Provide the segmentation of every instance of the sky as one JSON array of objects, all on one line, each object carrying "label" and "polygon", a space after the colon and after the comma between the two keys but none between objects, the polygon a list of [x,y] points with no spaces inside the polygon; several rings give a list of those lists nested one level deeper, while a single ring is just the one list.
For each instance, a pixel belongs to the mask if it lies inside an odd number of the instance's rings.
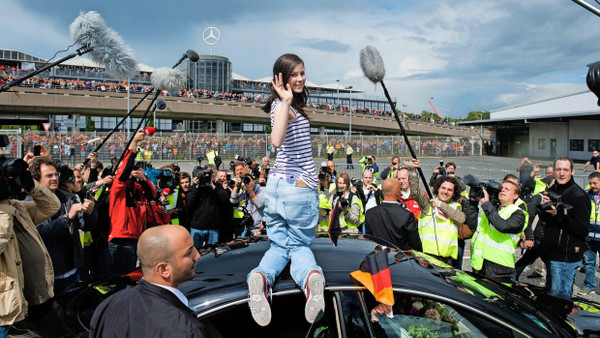
[{"label": "sky", "polygon": [[587,64],[600,60],[599,48],[600,18],[569,0],[506,0],[492,1],[470,0],[435,1],[431,0],[377,0],[231,1],[168,1],[16,0],[2,0],[2,11],[0,48],[17,50],[46,59],[70,45],[69,24],[83,11],[96,10],[134,51],[137,60],[152,67],[171,66],[190,48],[201,54],[210,54],[211,48],[203,42],[202,31],[211,25],[221,31],[221,41],[211,49],[213,54],[228,57],[234,72],[255,80],[271,75],[273,63],[282,54],[290,52],[299,55],[304,61],[308,80],[317,84],[339,83],[364,91],[364,95],[383,97],[382,89],[365,79],[359,64],[360,50],[369,44],[378,49],[384,61],[386,72],[384,83],[403,111],[419,113],[423,110],[432,111],[429,99],[441,115],[456,118],[465,117],[469,111],[492,110],[586,90]]}]

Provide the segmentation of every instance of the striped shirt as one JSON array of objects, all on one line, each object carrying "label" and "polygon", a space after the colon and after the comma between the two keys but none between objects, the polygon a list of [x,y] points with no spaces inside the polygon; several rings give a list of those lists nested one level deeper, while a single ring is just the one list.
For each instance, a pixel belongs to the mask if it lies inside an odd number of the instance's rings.
[{"label": "striped shirt", "polygon": [[[288,123],[284,140],[281,146],[277,149],[277,153],[275,163],[271,172],[276,173],[283,173],[297,176],[310,188],[317,189],[318,183],[314,161],[312,155],[312,149],[310,133],[310,122],[292,107],[290,108],[296,116],[294,120]],[[276,106],[283,101],[275,99],[271,106],[271,128],[274,124],[274,113]]]}]

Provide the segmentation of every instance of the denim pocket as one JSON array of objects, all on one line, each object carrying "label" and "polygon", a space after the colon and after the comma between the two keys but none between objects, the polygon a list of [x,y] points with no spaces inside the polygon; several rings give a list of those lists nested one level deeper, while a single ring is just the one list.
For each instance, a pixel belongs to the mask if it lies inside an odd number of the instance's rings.
[{"label": "denim pocket", "polygon": [[296,187],[292,189],[296,193],[292,196],[287,196],[283,202],[285,213],[284,217],[289,225],[293,227],[297,227],[303,229],[307,229],[314,228],[318,220],[318,200],[313,189]]}]

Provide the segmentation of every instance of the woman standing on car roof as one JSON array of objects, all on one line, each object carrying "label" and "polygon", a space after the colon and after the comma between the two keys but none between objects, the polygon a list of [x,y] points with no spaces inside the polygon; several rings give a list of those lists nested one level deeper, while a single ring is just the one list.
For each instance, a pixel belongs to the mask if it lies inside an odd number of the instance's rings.
[{"label": "woman standing on car roof", "polygon": [[314,239],[318,217],[318,207],[317,192],[318,182],[311,148],[310,129],[310,121],[304,109],[308,99],[309,92],[305,85],[306,81],[304,63],[299,57],[293,54],[284,54],[278,58],[273,67],[274,78],[271,87],[271,97],[263,109],[271,114],[271,143],[278,148],[275,164],[269,173],[266,188],[263,192],[265,200],[264,216],[271,245],[258,266],[248,274],[249,296],[249,304],[253,318],[261,326],[269,325],[271,318],[271,313],[268,294],[276,278],[291,260],[290,273],[296,284],[300,286],[306,295],[305,317],[310,324],[314,321],[320,310],[324,310],[324,280],[321,268],[317,264],[313,254],[309,247]]}]

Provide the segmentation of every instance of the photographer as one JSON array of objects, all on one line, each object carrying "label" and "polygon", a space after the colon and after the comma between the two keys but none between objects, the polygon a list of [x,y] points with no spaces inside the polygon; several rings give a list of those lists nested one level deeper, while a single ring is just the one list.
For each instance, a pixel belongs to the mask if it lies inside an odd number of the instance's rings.
[{"label": "photographer", "polygon": [[591,202],[591,207],[588,249],[584,252],[583,257],[585,275],[584,286],[579,293],[581,295],[588,295],[595,292],[595,289],[597,285],[595,281],[596,265],[597,256],[600,251],[600,218],[599,214],[600,210],[600,172],[595,171],[590,174],[588,178],[590,188],[587,193]]},{"label": "photographer", "polygon": [[421,209],[421,211],[418,221],[419,232],[423,246],[423,252],[430,254],[451,265],[452,260],[457,260],[459,254],[458,231],[459,226],[465,223],[466,219],[461,202],[461,194],[462,190],[456,178],[451,176],[443,176],[437,179],[433,187],[434,198],[427,197],[427,194],[419,189],[419,180],[415,169],[420,167],[420,160],[412,159],[412,167],[409,181],[411,193],[411,197],[417,201]]},{"label": "photographer", "polygon": [[[348,174],[343,172],[338,175],[337,182],[336,199],[333,204],[338,210],[340,226],[342,232],[344,233],[359,234],[359,228],[365,219],[363,206],[360,198],[355,194],[350,191],[350,178]],[[334,210],[334,215],[336,214],[336,210]]]},{"label": "photographer", "polygon": [[263,187],[257,184],[253,177],[250,175],[246,175],[242,178],[241,185],[242,191],[238,192],[235,188],[231,195],[230,202],[235,205],[239,204],[241,201],[245,201],[245,205],[240,205],[246,208],[241,223],[243,228],[239,236],[242,237],[248,237],[260,235],[260,227],[263,216],[263,212],[265,204],[263,199],[260,194]]},{"label": "photographer", "polygon": [[519,176],[518,180],[520,185],[523,186],[526,181],[527,181],[531,174],[534,169],[533,163],[530,161],[528,157],[524,157],[516,168],[516,170],[519,174]]},{"label": "photographer", "polygon": [[190,232],[188,209],[187,204],[187,196],[191,183],[191,177],[189,173],[185,172],[180,172],[179,179],[179,184],[171,195],[172,197],[167,198],[170,204],[174,204],[174,208],[168,209],[169,214],[171,218],[171,224],[178,224],[184,227]]},{"label": "photographer", "polygon": [[385,179],[394,177],[396,171],[397,172],[401,167],[400,158],[396,156],[394,156],[388,164],[388,167],[386,168],[382,171],[380,176],[381,180],[385,180]]},{"label": "photographer", "polygon": [[490,201],[490,197],[486,189],[483,189],[483,198],[481,198],[481,207],[484,211],[472,240],[471,264],[474,270],[487,277],[496,279],[502,282],[510,282],[515,272],[515,252],[520,236],[526,224],[527,212],[518,207],[515,203],[519,197],[520,191],[519,185],[512,181],[504,181],[498,197],[500,204],[497,208]]},{"label": "photographer", "polygon": [[353,184],[351,191],[359,196],[364,207],[364,213],[371,208],[376,206],[380,204],[383,199],[382,193],[376,184],[373,183],[374,175],[371,171],[367,169],[363,172],[361,181],[357,182],[353,182],[354,179],[350,180]]},{"label": "photographer", "polygon": [[325,231],[328,229],[330,214],[332,210],[333,206],[333,200],[336,193],[336,185],[332,181],[332,173],[330,168],[326,166],[320,168],[318,176],[319,184],[318,190],[319,206],[319,220],[318,227],[317,231]]},{"label": "photographer", "polygon": [[[61,204],[56,195],[33,179],[26,163],[22,159],[5,160],[0,165],[0,272],[0,282],[4,285],[11,286],[2,292],[2,306],[0,306],[0,336],[6,336],[9,328],[13,323],[24,320],[28,313],[28,308],[42,304],[54,296],[53,289],[54,276],[51,258],[35,224],[41,223],[54,214],[60,209]],[[26,202],[10,198],[21,193],[21,187],[33,200]]]},{"label": "photographer", "polygon": [[409,168],[403,167],[398,170],[394,172],[394,177],[399,181],[401,190],[398,200],[403,206],[413,213],[415,220],[420,216],[421,209],[417,201],[414,200],[411,196],[411,191],[409,182],[409,178],[411,174],[411,169]]},{"label": "photographer", "polygon": [[195,247],[199,248],[206,244],[215,243],[219,241],[219,229],[228,227],[224,213],[231,213],[231,205],[229,202],[229,193],[219,184],[215,185],[214,174],[211,169],[203,169],[197,168],[193,174],[193,184],[190,189],[187,199],[191,218],[190,222],[191,232]]},{"label": "photographer", "polygon": [[144,228],[147,202],[144,190],[152,190],[156,194],[154,187],[146,177],[142,168],[134,168],[134,161],[137,155],[136,150],[145,137],[144,130],[139,130],[134,136],[130,145],[126,151],[124,157],[117,170],[109,192],[109,207],[110,225],[108,237],[108,245],[103,256],[101,271],[102,277],[106,277],[116,274],[126,274],[136,269],[137,254],[136,256],[137,242]]},{"label": "photographer", "polygon": [[379,174],[379,168],[376,162],[376,160],[375,156],[364,156],[359,160],[359,164],[361,165],[363,173],[366,169],[367,170],[371,171],[373,175],[373,179],[376,180]]},{"label": "photographer", "polygon": [[74,286],[80,279],[81,269],[84,264],[84,257],[79,230],[87,231],[95,227],[98,215],[95,211],[93,200],[85,199],[82,203],[78,196],[73,193],[75,185],[74,171],[65,165],[60,165],[58,172],[55,162],[49,159],[40,157],[34,160],[31,165],[32,177],[55,194],[61,203],[61,208],[51,217],[36,226],[49,252],[54,270],[54,293],[58,294]]},{"label": "photographer", "polygon": [[[575,273],[579,265],[586,247],[586,239],[589,230],[591,209],[590,200],[586,192],[575,183],[572,177],[574,173],[573,163],[571,159],[566,157],[562,157],[554,160],[554,171],[556,179],[556,183],[548,189],[548,194],[543,196],[542,203],[543,212],[539,213],[541,221],[545,221],[544,241],[549,257],[549,269],[551,280],[549,295],[569,300],[571,299]],[[552,201],[549,196],[554,196]]]}]

